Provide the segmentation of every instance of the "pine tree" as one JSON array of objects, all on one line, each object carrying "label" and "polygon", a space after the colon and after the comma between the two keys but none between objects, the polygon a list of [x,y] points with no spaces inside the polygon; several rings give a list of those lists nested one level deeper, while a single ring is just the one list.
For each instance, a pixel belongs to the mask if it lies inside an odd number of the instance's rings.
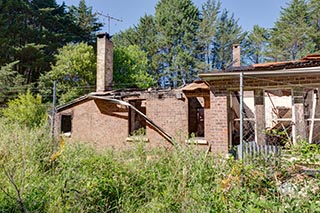
[{"label": "pine tree", "polygon": [[219,17],[216,31],[216,35],[213,42],[212,57],[212,62],[213,68],[218,69],[225,69],[232,65],[232,48],[233,44],[241,44],[244,40],[247,33],[242,31],[241,27],[238,24],[238,20],[235,20],[234,15],[229,16],[229,12],[224,9],[222,13]]},{"label": "pine tree", "polygon": [[98,22],[98,20],[97,13],[93,13],[92,8],[93,7],[88,7],[85,0],[80,0],[79,4],[76,8],[76,6],[71,6],[70,9],[70,14],[71,14],[76,25],[80,27],[81,31],[81,40],[84,42],[91,43],[89,44],[95,43],[96,40],[95,33],[100,30],[103,25],[102,23]]},{"label": "pine tree", "polygon": [[313,40],[313,42],[315,45],[315,52],[319,52],[320,50],[320,4],[319,0],[310,0],[310,2],[308,6],[309,7],[308,11],[312,29],[313,27],[313,33],[310,35]]},{"label": "pine tree", "polygon": [[275,27],[271,30],[270,47],[268,52],[268,56],[275,61],[294,60],[298,59],[305,56],[305,55],[314,51],[315,45],[310,35],[314,35],[314,30],[310,25],[310,21],[308,13],[308,6],[305,0],[291,0],[291,1],[286,8],[282,8],[280,18],[275,23]]},{"label": "pine tree", "polygon": [[269,33],[267,29],[259,26],[254,24],[252,32],[247,36],[245,47],[246,45],[246,47],[244,51],[245,53],[245,58],[250,61],[248,62],[255,63],[262,63],[267,60],[266,59],[265,55],[265,51],[268,45]]},{"label": "pine tree", "polygon": [[156,6],[156,13],[155,17],[158,33],[156,41],[158,46],[157,49],[159,50],[158,61],[162,67],[161,73],[162,77],[161,83],[168,81],[170,85],[175,87],[181,85],[185,81],[190,81],[194,79],[197,73],[196,66],[197,61],[196,58],[197,36],[199,21],[199,12],[197,8],[191,0],[160,0]]},{"label": "pine tree", "polygon": [[0,67],[14,61],[19,61],[13,68],[25,77],[25,84],[34,83],[38,80],[40,74],[44,73],[50,70],[50,65],[55,62],[53,56],[57,51],[57,49],[71,42],[76,43],[82,40],[89,32],[84,32],[77,26],[76,22],[71,15],[67,12],[65,4],[58,5],[55,0],[9,0],[11,1],[0,0]]},{"label": "pine tree", "polygon": [[208,71],[212,69],[212,59],[211,52],[213,47],[212,43],[216,34],[216,30],[218,18],[218,15],[220,11],[221,6],[221,2],[220,1],[216,2],[215,0],[208,0],[202,5],[201,16],[200,14],[201,20],[199,27],[198,37],[199,41],[199,52],[201,60],[203,63],[201,67],[201,68],[204,72]]},{"label": "pine tree", "polygon": [[158,60],[158,51],[156,39],[157,35],[157,30],[154,16],[150,15],[145,15],[141,17],[138,24],[132,27],[113,36],[113,42],[115,46],[119,48],[123,47],[127,47],[131,45],[139,46],[141,50],[147,54],[148,64],[147,68],[148,74],[152,76],[155,81],[159,81],[160,68],[160,64]]}]

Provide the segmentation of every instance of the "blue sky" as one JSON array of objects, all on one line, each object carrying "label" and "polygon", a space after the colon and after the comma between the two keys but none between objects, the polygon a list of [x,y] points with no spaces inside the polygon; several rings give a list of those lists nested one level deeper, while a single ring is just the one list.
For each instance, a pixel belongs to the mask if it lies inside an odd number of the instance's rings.
[{"label": "blue sky", "polygon": [[[289,0],[221,0],[222,4],[222,8],[225,8],[235,15],[235,19],[239,19],[239,25],[243,27],[244,30],[250,31],[255,23],[256,24],[268,28],[272,27],[274,22],[279,18],[281,7],[286,7],[286,3],[291,1]],[[139,18],[145,14],[154,15],[155,11],[154,8],[158,1],[159,0],[86,0],[87,6],[92,6],[94,11],[97,11],[107,15],[107,14],[123,21],[124,22],[110,21],[110,29],[112,35],[122,30],[124,30],[138,23]],[[57,0],[58,4],[64,2],[68,5],[78,5],[79,0]],[[206,0],[192,0],[200,9],[201,6]],[[106,23],[103,31],[107,31],[107,19],[103,17],[100,17],[100,21]]]}]

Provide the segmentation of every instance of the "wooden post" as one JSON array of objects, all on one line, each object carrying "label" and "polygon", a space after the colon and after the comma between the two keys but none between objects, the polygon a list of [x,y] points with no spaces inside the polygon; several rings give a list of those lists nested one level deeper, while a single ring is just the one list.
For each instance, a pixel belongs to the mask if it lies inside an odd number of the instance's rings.
[{"label": "wooden post", "polygon": [[304,92],[303,88],[296,88],[292,89],[292,100],[293,104],[292,108],[293,114],[293,122],[294,124],[292,130],[293,128],[293,144],[296,145],[299,139],[300,140],[305,140],[306,138],[306,128],[304,116]]},{"label": "wooden post", "polygon": [[243,160],[243,132],[244,118],[243,113],[244,115],[243,104],[244,86],[243,72],[241,72],[240,75],[240,111],[239,109],[240,117],[240,144],[238,152],[239,152],[239,159],[242,160]]},{"label": "wooden post", "polygon": [[55,128],[55,116],[56,112],[55,114],[56,110],[56,83],[57,83],[55,79],[53,86],[53,95],[52,110],[51,128],[52,140],[54,140]]},{"label": "wooden post", "polygon": [[260,89],[261,90],[254,90],[254,96],[255,116],[255,140],[258,145],[264,145],[266,144],[265,125],[265,107],[264,94],[264,90]]},{"label": "wooden post", "polygon": [[318,89],[315,89],[313,92],[312,97],[313,95],[312,99],[313,103],[312,101],[312,107],[311,122],[309,132],[309,142],[311,145],[313,137],[314,126],[314,122],[316,110],[317,98]]}]

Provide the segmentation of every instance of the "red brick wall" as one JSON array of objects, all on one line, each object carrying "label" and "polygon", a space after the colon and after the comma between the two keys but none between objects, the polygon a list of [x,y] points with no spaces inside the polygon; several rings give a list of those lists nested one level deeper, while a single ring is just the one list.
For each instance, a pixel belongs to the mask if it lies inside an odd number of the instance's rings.
[{"label": "red brick wall", "polygon": [[[131,143],[126,142],[129,130],[128,114],[128,109],[116,104],[109,103],[103,100],[95,99],[97,100],[89,100],[79,103],[60,111],[57,115],[57,130],[59,130],[61,114],[72,114],[72,130],[71,139],[75,141],[81,141],[94,143],[98,147],[113,147],[117,149],[130,148]],[[146,107],[146,115],[169,134],[175,138],[178,143],[184,144],[188,136],[188,100],[180,90],[160,93],[142,93],[139,98],[145,99]],[[228,150],[227,109],[227,96],[215,96],[211,94],[210,99],[206,98],[210,103],[205,103],[205,139],[212,144],[212,151],[217,152],[225,152]],[[172,147],[154,128],[147,124],[146,135],[149,140],[148,146],[151,147],[161,146]],[[198,145],[202,148],[207,149],[207,145]]]},{"label": "red brick wall", "polygon": [[125,145],[125,140],[128,135],[128,110],[117,107],[117,105],[108,103],[101,100],[89,100],[89,101],[82,103],[71,108],[63,111],[57,114],[57,129],[59,132],[60,122],[60,115],[68,113],[72,115],[72,130],[71,139],[76,141],[80,141],[94,143],[96,146],[101,147],[108,146],[112,147],[119,148]]},{"label": "red brick wall", "polygon": [[[184,96],[181,100],[177,99],[175,92],[171,92],[159,95],[158,93],[152,94],[147,95],[147,100],[146,115],[150,118],[159,126],[176,139],[179,143],[183,142],[187,138],[188,128],[188,105],[187,100]],[[151,126],[147,126],[147,137],[155,143],[160,145],[164,144],[168,144],[163,137],[158,134]],[[176,92],[182,94],[180,90]]]},{"label": "red brick wall", "polygon": [[211,144],[213,152],[222,152],[226,153],[228,150],[228,113],[228,94],[215,95],[210,92],[210,108],[205,108],[205,137],[207,141]]}]

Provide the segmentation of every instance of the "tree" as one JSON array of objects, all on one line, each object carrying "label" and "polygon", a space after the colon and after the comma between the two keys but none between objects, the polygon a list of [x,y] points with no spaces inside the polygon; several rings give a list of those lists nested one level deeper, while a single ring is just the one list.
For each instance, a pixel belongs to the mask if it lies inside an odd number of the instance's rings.
[{"label": "tree", "polygon": [[241,44],[244,40],[247,33],[242,31],[241,27],[238,24],[238,20],[235,20],[233,13],[229,18],[229,13],[227,10],[223,10],[222,14],[219,17],[216,30],[216,35],[213,41],[212,58],[212,62],[213,68],[218,69],[226,69],[227,67],[232,65],[232,44]]},{"label": "tree", "polygon": [[0,66],[15,61],[19,61],[13,68],[25,77],[25,84],[35,83],[39,78],[40,75],[50,70],[50,64],[55,62],[53,56],[57,51],[57,49],[71,42],[76,43],[85,39],[89,32],[83,30],[77,25],[80,21],[84,23],[83,19],[79,20],[74,20],[76,17],[68,13],[64,4],[58,5],[55,0],[12,0],[8,1],[0,0]]},{"label": "tree", "polygon": [[140,18],[139,22],[137,25],[117,34],[113,38],[113,42],[116,46],[121,47],[125,47],[131,45],[136,45],[147,54],[148,61],[148,65],[147,70],[148,74],[152,76],[155,81],[159,81],[160,68],[158,61],[158,53],[159,53],[156,40],[157,36],[157,30],[156,26],[155,19],[152,15],[145,15]]},{"label": "tree", "polygon": [[201,21],[199,25],[199,30],[198,34],[200,54],[201,61],[203,62],[202,70],[206,72],[212,69],[212,60],[211,53],[213,46],[212,44],[215,36],[216,35],[216,31],[218,16],[221,7],[221,3],[220,1],[216,2],[215,0],[208,0],[202,5],[201,16]]},{"label": "tree", "polygon": [[245,52],[245,58],[249,60],[250,62],[255,63],[261,63],[265,61],[266,60],[265,53],[268,44],[269,36],[269,31],[266,29],[257,25],[254,25],[252,31],[248,36],[246,40],[246,47],[247,47],[244,52]]},{"label": "tree", "polygon": [[185,81],[192,81],[195,77],[197,73],[196,67],[197,61],[196,53],[197,41],[197,34],[199,22],[199,12],[197,8],[191,0],[160,0],[156,6],[156,10],[155,19],[158,32],[156,41],[158,42],[157,48],[159,53],[158,63],[162,65],[161,74],[163,76],[162,83],[166,80],[170,83],[170,85],[175,87],[181,85]]},{"label": "tree", "polygon": [[18,63],[17,61],[12,63],[11,63],[1,67],[0,70],[0,105],[4,104],[9,100],[16,97],[17,94],[23,92],[25,87],[22,86],[24,80],[23,78],[17,71],[13,70],[14,65]]},{"label": "tree", "polygon": [[154,81],[152,77],[147,73],[147,69],[148,63],[147,54],[143,51],[136,45],[131,45],[127,47],[116,47],[114,53],[114,81],[115,87],[120,88],[132,87],[136,87],[144,89],[154,85]]},{"label": "tree", "polygon": [[25,81],[24,84],[29,84],[33,83],[37,81],[41,73],[45,72],[47,69],[48,63],[46,62],[51,60],[50,56],[46,55],[45,53],[45,49],[46,45],[37,44],[33,43],[29,43],[25,45],[22,45],[24,46],[14,48],[15,51],[14,58],[20,62],[15,66],[18,71],[19,69],[19,73],[24,76]]},{"label": "tree", "polygon": [[96,57],[92,46],[90,46],[85,43],[81,43],[77,44],[69,44],[58,50],[58,52],[55,56],[56,64],[52,66],[50,71],[40,77],[39,86],[44,97],[50,97],[52,93],[52,89],[53,81],[56,80],[57,82],[57,96],[59,104],[65,103],[71,100],[87,93],[91,91],[91,87],[95,85],[96,63]]},{"label": "tree", "polygon": [[71,14],[76,25],[79,26],[82,32],[81,35],[81,40],[90,44],[95,43],[96,39],[95,33],[100,30],[103,25],[102,23],[98,22],[97,13],[93,13],[92,11],[92,7],[88,7],[85,0],[80,0],[78,7],[74,6],[70,6],[70,14]]},{"label": "tree", "polygon": [[275,22],[275,27],[271,30],[270,47],[268,53],[269,57],[276,61],[295,60],[303,57],[309,53],[313,52],[315,45],[312,40],[310,35],[312,35],[315,33],[313,29],[310,25],[308,11],[308,7],[305,0],[291,0],[287,8],[282,8],[281,15],[278,21]]},{"label": "tree", "polygon": [[310,35],[313,40],[313,42],[315,45],[315,51],[320,51],[320,7],[319,0],[310,0],[310,2],[308,5],[308,7],[309,19],[311,23],[311,27],[313,28],[313,33]]}]

